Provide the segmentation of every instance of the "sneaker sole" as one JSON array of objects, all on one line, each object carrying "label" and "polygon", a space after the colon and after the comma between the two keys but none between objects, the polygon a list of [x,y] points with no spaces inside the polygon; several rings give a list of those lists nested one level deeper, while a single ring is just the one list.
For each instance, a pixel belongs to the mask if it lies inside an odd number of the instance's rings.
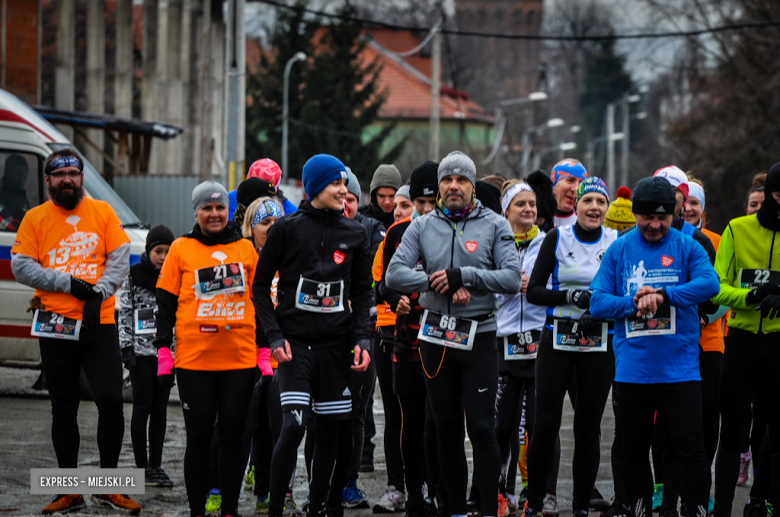
[{"label": "sneaker sole", "polygon": [[145,486],[150,487],[171,487],[174,485],[172,481],[147,481],[149,482],[145,482]]},{"label": "sneaker sole", "polygon": [[394,513],[405,512],[405,505],[402,505],[395,509],[389,509],[385,507],[379,505],[375,505],[372,509],[372,513],[381,514],[390,514]]},{"label": "sneaker sole", "polygon": [[92,495],[91,501],[97,505],[110,507],[116,510],[122,511],[127,513],[131,515],[138,515],[142,509],[137,509],[133,510],[125,508],[118,506],[107,500],[98,498]]},{"label": "sneaker sole", "polygon": [[87,507],[86,502],[76,505],[71,506],[65,509],[56,511],[47,511],[49,512],[42,511],[42,515],[49,515],[64,514],[78,511]]},{"label": "sneaker sole", "polygon": [[370,508],[370,503],[366,500],[362,500],[358,502],[349,502],[345,501],[341,504],[344,508],[353,509],[365,509]]}]

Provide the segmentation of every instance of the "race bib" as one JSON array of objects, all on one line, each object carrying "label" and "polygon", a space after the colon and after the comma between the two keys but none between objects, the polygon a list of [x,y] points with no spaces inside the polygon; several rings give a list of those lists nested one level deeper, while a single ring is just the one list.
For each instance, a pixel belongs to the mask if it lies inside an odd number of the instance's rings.
[{"label": "race bib", "polygon": [[152,334],[156,333],[156,318],[154,314],[154,309],[150,308],[146,309],[136,309],[134,315],[134,331],[135,335]]},{"label": "race bib", "polygon": [[764,269],[740,269],[738,280],[741,288],[752,288],[765,283],[770,283],[776,285],[780,285],[780,271]]},{"label": "race bib", "polygon": [[455,316],[439,314],[428,310],[424,310],[421,320],[420,328],[418,332],[418,339],[443,346],[455,348],[469,351],[472,349],[477,327],[477,321]]},{"label": "race bib", "polygon": [[514,360],[528,360],[537,358],[540,335],[540,331],[533,330],[514,334],[504,337],[504,352],[503,356],[505,361]]},{"label": "race bib", "polygon": [[656,313],[652,315],[638,317],[634,316],[626,318],[625,323],[626,333],[626,337],[630,339],[635,337],[676,334],[676,316],[675,307],[667,305],[658,308]]},{"label": "race bib", "polygon": [[608,341],[608,323],[595,321],[592,326],[593,330],[591,334],[584,336],[579,336],[579,320],[559,319],[555,318],[554,325],[553,348],[557,350],[577,352],[606,352]]},{"label": "race bib", "polygon": [[220,295],[245,291],[246,285],[243,263],[228,263],[200,269],[195,271],[196,286],[195,284],[196,297],[200,297],[206,294],[216,294]]},{"label": "race bib", "polygon": [[312,312],[325,313],[340,312],[344,311],[343,298],[342,294],[344,285],[343,280],[336,282],[319,282],[301,277],[296,292],[295,306],[299,309]]},{"label": "race bib", "polygon": [[64,316],[48,311],[35,310],[31,331],[32,336],[78,341],[81,329],[82,321],[64,317]]}]

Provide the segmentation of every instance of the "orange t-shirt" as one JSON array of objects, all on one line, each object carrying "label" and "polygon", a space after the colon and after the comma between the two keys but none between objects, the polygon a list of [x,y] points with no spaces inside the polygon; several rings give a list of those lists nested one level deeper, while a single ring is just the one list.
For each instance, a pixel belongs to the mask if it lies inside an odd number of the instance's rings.
[{"label": "orange t-shirt", "polygon": [[[709,323],[701,332],[699,344],[704,352],[712,352],[712,351],[724,353],[724,335],[722,326],[720,320]],[[720,242],[721,236],[709,230],[702,228],[702,233],[710,239],[717,253]],[[728,320],[728,315],[726,315],[725,320]]]},{"label": "orange t-shirt", "polygon": [[[117,216],[108,203],[85,197],[74,210],[66,210],[49,201],[28,211],[19,228],[11,253],[25,255],[38,261],[43,267],[55,269],[94,284],[102,275],[108,254],[130,241],[125,233]],[[84,302],[67,293],[36,290],[35,294],[47,310],[72,319],[82,320]],[[114,324],[115,300],[112,296],[102,302],[100,320],[102,324]]]},{"label": "orange t-shirt", "polygon": [[[377,311],[377,327],[394,326],[396,322],[396,314],[391,309],[390,305],[386,303],[380,303],[376,305]],[[372,272],[373,280],[377,283],[382,280],[383,266],[383,259],[384,241],[379,245],[372,267]]]},{"label": "orange t-shirt", "polygon": [[[252,244],[244,238],[226,245],[207,246],[192,238],[183,237],[175,240],[171,246],[156,286],[178,297],[175,328],[176,342],[175,367],[192,370],[218,371],[253,368],[257,363],[256,326],[255,311],[251,295],[251,288],[258,261],[258,256]],[[232,292],[220,294],[205,292],[201,294],[196,291],[195,272],[199,270],[215,272],[218,278],[230,278],[230,283],[235,286],[236,279],[240,273],[239,263],[243,265],[245,289],[241,292]]]}]

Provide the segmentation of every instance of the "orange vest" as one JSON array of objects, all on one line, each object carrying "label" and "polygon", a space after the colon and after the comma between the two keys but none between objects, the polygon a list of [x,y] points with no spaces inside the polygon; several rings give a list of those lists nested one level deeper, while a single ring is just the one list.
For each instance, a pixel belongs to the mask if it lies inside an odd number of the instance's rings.
[{"label": "orange vest", "polygon": [[[718,320],[709,323],[701,332],[699,344],[705,352],[724,352],[724,333],[722,323]],[[717,251],[721,240],[721,236],[709,230],[702,228],[701,230],[711,241],[717,253]],[[728,314],[722,320],[728,321]]]},{"label": "orange vest", "polygon": [[[396,322],[396,315],[392,311],[389,304],[385,303],[378,303],[376,307],[377,309],[377,327],[390,326],[394,326]],[[383,270],[383,260],[384,240],[379,246],[373,262],[372,271],[372,276],[375,283],[381,282]]]}]

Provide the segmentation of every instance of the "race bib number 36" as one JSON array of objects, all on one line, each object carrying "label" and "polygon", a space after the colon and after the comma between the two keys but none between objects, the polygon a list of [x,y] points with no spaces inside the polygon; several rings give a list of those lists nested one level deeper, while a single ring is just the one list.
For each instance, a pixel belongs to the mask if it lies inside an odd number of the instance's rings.
[{"label": "race bib number 36", "polygon": [[64,317],[64,316],[48,311],[35,310],[31,331],[32,336],[78,341],[79,338],[82,321]]},{"label": "race bib number 36", "polygon": [[535,359],[537,356],[539,345],[540,331],[533,330],[510,335],[503,338],[504,350],[504,360],[528,360]]},{"label": "race bib number 36", "polygon": [[445,315],[426,310],[422,314],[420,328],[418,334],[418,339],[443,346],[466,350],[472,350],[477,326],[477,321],[449,315]]},{"label": "race bib number 36", "polygon": [[666,305],[658,308],[656,315],[639,317],[633,316],[625,319],[626,337],[630,339],[635,337],[676,334],[676,317],[675,308],[671,306]]},{"label": "race bib number 36", "polygon": [[764,269],[740,269],[739,274],[739,283],[741,288],[752,288],[765,283],[770,283],[776,285],[780,285],[780,271]]},{"label": "race bib number 36", "polygon": [[557,350],[579,352],[606,352],[608,343],[608,324],[605,322],[593,322],[593,332],[586,336],[580,336],[579,330],[579,323],[577,320],[559,319],[554,319],[554,325],[553,348]]},{"label": "race bib number 36", "polygon": [[231,263],[227,264],[221,264],[196,270],[195,275],[196,282],[195,289],[198,296],[206,294],[226,294],[236,292],[243,292],[246,288],[244,269],[242,263]]},{"label": "race bib number 36", "polygon": [[344,285],[342,280],[335,282],[320,282],[301,277],[296,292],[295,306],[299,309],[311,312],[328,313],[344,311],[343,296]]}]

